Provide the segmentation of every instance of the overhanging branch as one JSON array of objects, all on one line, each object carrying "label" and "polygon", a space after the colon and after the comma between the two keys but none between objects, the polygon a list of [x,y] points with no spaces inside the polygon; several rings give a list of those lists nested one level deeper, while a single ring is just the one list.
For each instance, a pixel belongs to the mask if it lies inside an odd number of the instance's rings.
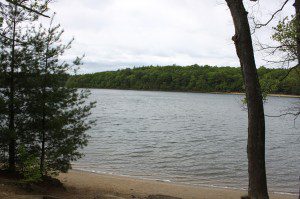
[{"label": "overhanging branch", "polygon": [[291,71],[299,67],[300,65],[298,64],[295,66],[290,68],[287,73],[284,77],[280,79],[280,83],[282,81],[287,77],[288,77]]},{"label": "overhanging branch", "polygon": [[[254,22],[255,24],[255,28],[258,29],[264,26],[267,26],[274,18],[278,13],[282,11],[285,6],[289,1],[290,0],[286,0],[283,4],[281,8],[275,11],[267,22],[263,23],[258,23],[258,24]],[[257,1],[255,0],[250,0],[253,1]]]},{"label": "overhanging branch", "polygon": [[296,113],[290,112],[286,112],[288,113],[284,113],[279,115],[269,115],[265,114],[266,117],[276,118],[279,117],[291,115],[297,117],[300,115],[300,112],[294,112]]},{"label": "overhanging branch", "polygon": [[4,0],[7,1],[9,3],[11,3],[23,8],[31,12],[35,13],[44,17],[50,18],[50,17],[40,12],[35,10],[23,5],[12,0]]}]

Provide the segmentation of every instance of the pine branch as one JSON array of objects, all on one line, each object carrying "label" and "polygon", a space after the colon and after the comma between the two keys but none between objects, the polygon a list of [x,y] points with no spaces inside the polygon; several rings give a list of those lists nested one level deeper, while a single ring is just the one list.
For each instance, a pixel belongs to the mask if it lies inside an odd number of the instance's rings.
[{"label": "pine branch", "polygon": [[40,12],[35,10],[23,5],[16,2],[12,0],[4,0],[7,1],[9,3],[11,3],[18,6],[23,8],[31,12],[35,13],[44,17],[50,18],[50,17]]},{"label": "pine branch", "polygon": [[[14,39],[8,37],[1,33],[0,32],[0,37],[2,37],[8,40],[12,40],[11,41]],[[18,40],[14,40],[18,43],[23,44],[28,44],[25,42],[23,42],[17,39]]]}]

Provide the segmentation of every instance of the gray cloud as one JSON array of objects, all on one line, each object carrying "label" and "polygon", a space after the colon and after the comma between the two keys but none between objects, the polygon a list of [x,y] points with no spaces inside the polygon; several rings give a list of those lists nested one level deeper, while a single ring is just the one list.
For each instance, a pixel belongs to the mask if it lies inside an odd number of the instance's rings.
[{"label": "gray cloud", "polygon": [[[61,23],[66,31],[64,38],[69,38],[74,36],[76,39],[72,48],[65,57],[66,60],[76,55],[87,54],[85,59],[86,65],[80,71],[81,73],[102,71],[107,70],[114,70],[120,68],[147,65],[157,65],[176,64],[185,65],[194,64],[225,65],[238,66],[239,64],[231,38],[234,32],[231,16],[224,0],[120,0],[60,0],[52,5],[52,10],[57,12],[57,16],[56,21]],[[270,16],[271,12],[279,6],[281,1],[266,0],[256,7],[254,3],[248,3],[247,8],[251,13],[262,20],[266,20]],[[271,28],[258,32],[257,36],[265,41],[269,40]],[[262,59],[265,55],[257,53],[257,60],[258,65],[264,64]],[[283,15],[292,11],[290,8]]]}]

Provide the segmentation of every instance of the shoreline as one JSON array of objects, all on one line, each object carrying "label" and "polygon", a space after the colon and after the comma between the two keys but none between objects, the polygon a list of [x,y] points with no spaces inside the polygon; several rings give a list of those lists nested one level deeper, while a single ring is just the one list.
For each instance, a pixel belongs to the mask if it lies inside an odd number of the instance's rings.
[{"label": "shoreline", "polygon": [[[164,90],[151,90],[133,89],[129,89],[111,88],[77,88],[80,89],[88,89],[93,90],[91,89],[98,90],[112,90],[129,91],[137,91],[154,92],[160,92],[183,93],[192,93],[209,94],[214,94],[231,95],[245,95],[245,93],[241,92],[209,92],[191,91],[186,91],[168,90],[170,91]],[[273,93],[275,94],[268,94],[267,96],[275,97],[292,98],[300,98],[300,95],[284,94],[279,94]]]},{"label": "shoreline", "polygon": [[[296,95],[282,94],[270,94],[266,95],[269,97],[269,96],[273,97],[277,97],[290,98],[300,98],[300,95]],[[209,94],[223,94],[227,95],[225,94],[234,95],[245,95],[245,93],[233,92],[227,92],[229,93],[223,92],[212,92]]]},{"label": "shoreline", "polygon": [[[28,187],[20,184],[17,178],[0,175],[0,198],[14,199],[24,199],[43,198],[46,196],[51,198],[64,199],[239,199],[243,196],[247,195],[247,190],[240,190],[236,189],[207,186],[196,186],[183,184],[172,182],[165,182],[148,179],[141,179],[127,176],[123,176],[111,174],[104,174],[93,172],[77,170],[71,170],[67,173],[61,173],[54,179],[50,181]],[[273,193],[269,192],[269,199],[298,199],[298,194],[291,194]]]},{"label": "shoreline", "polygon": [[[114,177],[118,177],[138,180],[145,181],[157,182],[164,183],[168,183],[174,185],[191,187],[198,188],[202,188],[217,189],[232,190],[241,191],[243,192],[248,190],[246,188],[242,188],[232,187],[221,186],[210,184],[204,185],[206,184],[196,184],[181,182],[177,182],[170,180],[159,179],[151,178],[136,176],[125,175],[121,174],[117,174],[105,172],[95,171],[80,169],[72,169],[71,171],[77,172],[81,173],[80,172],[92,174],[97,175],[102,175]],[[292,196],[296,196],[298,195],[297,193],[293,193],[278,191],[269,191],[270,194],[288,195]]]},{"label": "shoreline", "polygon": [[[209,185],[205,186],[188,184],[173,182],[168,182],[160,180],[140,178],[122,175],[108,174],[81,170],[75,169],[77,170],[70,170],[70,172],[66,174],[60,174],[58,178],[60,180],[69,187],[76,187],[87,188],[93,191],[97,190],[101,190],[110,194],[116,194],[125,198],[129,196],[134,196],[137,198],[142,198],[151,195],[163,195],[182,198],[185,199],[197,199],[204,198],[208,199],[229,198],[239,198],[242,196],[247,194],[246,190],[232,188],[218,187]],[[274,192],[269,192],[270,196],[270,199],[297,199],[297,194]]]}]

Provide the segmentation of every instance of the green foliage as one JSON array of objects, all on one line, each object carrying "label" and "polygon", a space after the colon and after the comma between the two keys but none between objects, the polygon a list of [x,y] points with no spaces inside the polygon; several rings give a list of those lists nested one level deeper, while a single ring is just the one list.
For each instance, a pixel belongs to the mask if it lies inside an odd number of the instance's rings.
[{"label": "green foliage", "polygon": [[290,20],[288,17],[287,17],[280,21],[279,22],[277,26],[273,28],[276,32],[272,35],[272,39],[280,43],[280,47],[279,45],[275,50],[277,49],[282,52],[286,54],[286,59],[287,57],[288,61],[292,61],[297,59],[297,44],[296,40],[297,36],[296,27],[296,17],[292,15]]},{"label": "green foliage", "polygon": [[[28,74],[26,72],[28,67],[27,63],[30,58],[30,48],[29,44],[25,44],[27,40],[26,30],[29,24],[33,23],[37,20],[38,15],[19,6],[13,5],[17,4],[38,10],[46,2],[35,0],[22,1],[20,0],[15,0],[13,4],[8,2],[2,3],[1,2],[0,11],[2,19],[1,36],[0,56],[1,60],[0,65],[0,98],[4,103],[3,112],[0,112],[1,123],[0,126],[0,137],[7,142],[1,145],[0,148],[5,156],[8,150],[9,152],[9,168],[11,171],[15,171],[16,150],[18,133],[20,135],[22,126],[19,125],[19,121],[26,120],[26,117],[22,117],[23,108],[26,103],[23,93],[23,81]],[[10,150],[6,149],[10,146]]]},{"label": "green foliage", "polygon": [[[291,19],[287,17],[280,21],[277,26],[273,28],[275,32],[272,36],[273,40],[280,44],[273,48],[270,54],[275,54],[276,50],[282,53],[282,58],[277,62],[280,63],[287,64],[290,68],[290,63],[295,63],[295,66],[293,66],[288,70],[292,71],[283,78],[278,78],[273,81],[277,81],[276,88],[270,88],[274,90],[285,91],[289,93],[293,93],[300,94],[300,65],[299,67],[300,60],[298,60],[298,49],[297,38],[300,38],[299,32],[296,30],[299,29],[299,22],[296,16],[292,14]],[[294,108],[290,110],[290,114],[294,115],[296,119],[300,114],[300,105],[294,107]]]},{"label": "green foliage", "polygon": [[[67,72],[74,66],[81,65],[81,58],[76,58],[72,65],[66,63],[60,64],[59,59],[62,54],[71,47],[71,42],[65,44],[61,43],[61,36],[63,33],[59,25],[53,26],[51,23],[50,28],[44,28],[41,26],[37,29],[30,30],[32,36],[28,39],[32,45],[32,49],[35,53],[30,62],[29,75],[24,83],[28,86],[23,90],[26,99],[26,106],[24,106],[24,113],[29,116],[30,120],[24,120],[22,126],[22,134],[20,134],[20,141],[31,145],[35,150],[41,160],[40,171],[43,175],[51,175],[60,172],[67,172],[71,167],[71,161],[75,161],[83,155],[78,150],[87,145],[87,137],[86,132],[94,122],[86,119],[90,114],[91,107],[94,107],[94,103],[84,103],[90,94],[89,90],[80,90],[63,86],[66,80]],[[37,140],[36,144],[31,143],[32,140]]]},{"label": "green foliage", "polygon": [[[115,71],[103,72],[92,74],[78,75],[70,77],[67,82],[67,86],[82,88],[107,88],[124,89],[147,90],[181,91],[204,92],[244,92],[243,80],[240,68],[228,67],[218,67],[193,65],[184,67],[178,66],[167,66],[163,67],[157,66],[151,66],[131,69],[127,69]],[[280,82],[278,80],[282,78],[287,74],[288,70],[282,69],[268,69],[264,67],[260,67],[258,71],[263,92],[266,93],[294,94],[299,95],[300,93],[299,77],[294,70],[284,81]]]},{"label": "green foliage", "polygon": [[[287,94],[291,94],[300,95],[300,68],[296,68],[290,72],[289,71],[288,69],[272,69],[260,68],[258,71],[260,75],[260,82],[262,89],[263,93],[270,93]],[[264,71],[261,75],[260,72],[262,70]]]},{"label": "green foliage", "polygon": [[20,173],[21,173],[23,177],[22,182],[25,183],[32,183],[37,182],[41,180],[42,176],[40,172],[40,165],[39,160],[34,154],[30,153],[26,149],[24,145],[21,145],[18,150],[19,157],[19,161]]},{"label": "green foliage", "polygon": [[7,131],[5,131],[5,123],[2,121],[5,121],[5,115],[3,114],[5,111],[5,102],[0,93],[0,113],[3,113],[1,114],[0,115],[0,148],[1,149],[3,150],[0,150],[0,162],[4,162],[6,161],[7,149],[7,141],[8,143],[7,135]]},{"label": "green foliage", "polygon": [[[35,20],[38,14],[28,13],[24,10],[15,6],[6,6],[2,8],[1,13],[5,13],[4,24],[6,31],[0,31],[6,36],[2,38],[0,72],[0,165],[9,163],[9,155],[17,161],[17,168],[20,168],[26,182],[32,182],[38,180],[40,176],[56,174],[60,172],[67,172],[71,167],[71,161],[75,161],[82,156],[80,149],[87,145],[88,136],[86,132],[94,122],[87,118],[95,104],[86,102],[90,93],[87,89],[80,90],[70,87],[64,87],[65,83],[69,76],[68,73],[74,67],[78,68],[81,64],[81,58],[77,58],[71,64],[61,61],[61,56],[63,56],[66,50],[71,48],[71,42],[64,44],[61,38],[64,31],[60,28],[60,25],[52,26],[52,19],[49,27],[45,28],[42,25],[38,26],[34,23],[29,23]],[[18,1],[18,3],[23,3],[40,12],[48,8],[38,0],[31,0],[29,1]],[[13,150],[17,148],[16,153],[11,153],[12,150],[8,150],[9,146]],[[17,27],[15,32],[13,27]],[[13,34],[15,37],[11,38]]]},{"label": "green foliage", "polygon": [[[285,63],[289,63],[294,61],[298,61],[297,54],[297,28],[296,17],[292,15],[291,18],[287,17],[280,21],[277,26],[273,28],[275,32],[272,36],[273,40],[278,42],[279,44],[273,52],[278,50],[283,53],[283,56],[279,62]],[[274,90],[280,92],[284,92],[294,94],[299,94],[300,90],[300,65],[296,65],[292,70],[284,79],[281,74],[283,70],[278,70],[269,75],[268,75],[263,79],[267,80],[261,84],[266,85],[271,91]],[[273,85],[273,87],[267,85],[268,84]],[[285,70],[286,75],[288,70]]]}]

